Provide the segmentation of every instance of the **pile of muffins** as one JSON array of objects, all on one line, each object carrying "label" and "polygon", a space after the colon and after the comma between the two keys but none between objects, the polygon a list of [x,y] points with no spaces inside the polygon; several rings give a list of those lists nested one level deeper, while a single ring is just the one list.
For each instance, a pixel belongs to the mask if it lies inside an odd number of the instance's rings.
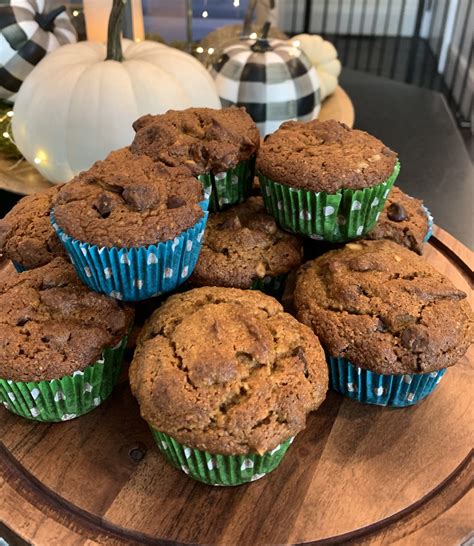
[{"label": "pile of muffins", "polygon": [[[400,168],[397,156],[377,138],[334,121],[287,122],[261,143],[257,127],[242,108],[216,110],[196,108],[140,118],[134,125],[136,136],[130,147],[117,150],[68,183],[22,200],[0,222],[0,252],[14,263],[18,273],[0,282],[0,403],[21,417],[45,422],[66,421],[90,412],[110,395],[117,380],[134,318],[146,301],[154,309],[140,330],[129,374],[131,388],[160,451],[171,464],[197,480],[214,485],[237,485],[258,479],[277,467],[297,434],[305,428],[307,416],[324,402],[328,387],[359,402],[392,407],[412,406],[433,391],[445,372],[463,356],[473,340],[473,316],[465,295],[419,256],[432,231],[432,217],[422,203],[393,187]],[[286,284],[287,311],[280,303]],[[294,290],[289,290],[288,277],[294,277]]]}]

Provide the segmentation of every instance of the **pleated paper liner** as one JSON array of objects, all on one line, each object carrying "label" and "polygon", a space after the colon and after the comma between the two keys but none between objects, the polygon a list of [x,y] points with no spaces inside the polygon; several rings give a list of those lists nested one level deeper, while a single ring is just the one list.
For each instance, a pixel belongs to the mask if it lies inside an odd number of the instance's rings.
[{"label": "pleated paper liner", "polygon": [[9,411],[27,419],[43,422],[55,422],[66,421],[84,415],[97,407],[110,396],[120,374],[125,349],[127,341],[126,335],[116,347],[103,349],[101,359],[82,370],[52,381],[22,382],[5,379],[0,379],[0,400]]},{"label": "pleated paper liner", "polygon": [[275,217],[280,227],[288,231],[302,234],[317,240],[323,240],[333,242],[343,242],[363,236],[371,230],[377,221],[384,206],[387,197],[399,173],[400,165],[398,161],[392,174],[386,181],[374,186],[358,190],[342,189],[334,194],[329,194],[325,192],[315,192],[288,186],[278,183],[259,173],[259,177],[265,204],[267,211]]},{"label": "pleated paper liner", "polygon": [[271,276],[266,276],[263,278],[254,280],[250,288],[253,290],[258,290],[277,299],[281,299],[284,292],[286,280],[288,275],[284,274],[285,275]]},{"label": "pleated paper liner", "polygon": [[195,268],[200,251],[208,215],[205,211],[203,218],[191,228],[171,240],[146,247],[126,248],[101,248],[73,238],[67,234],[56,224],[53,213],[50,214],[53,227],[62,241],[81,280],[94,291],[106,294],[119,300],[132,301],[139,301],[172,291],[187,280]]},{"label": "pleated paper liner", "polygon": [[160,451],[173,466],[181,470],[195,480],[211,485],[234,486],[254,481],[261,478],[276,468],[283,458],[294,438],[289,439],[263,455],[252,454],[242,455],[214,455],[207,452],[191,448],[181,444],[168,435],[150,428],[154,438]]},{"label": "pleated paper liner", "polygon": [[447,369],[442,369],[434,372],[423,374],[384,375],[359,368],[343,358],[335,358],[327,355],[330,374],[330,387],[334,390],[347,397],[362,403],[400,408],[413,405],[428,396],[438,385]]},{"label": "pleated paper liner", "polygon": [[255,158],[254,156],[249,159],[242,161],[232,168],[226,171],[216,174],[210,173],[197,176],[204,185],[205,190],[211,188],[209,203],[209,211],[216,212],[244,201],[251,195],[254,175],[255,173]]}]

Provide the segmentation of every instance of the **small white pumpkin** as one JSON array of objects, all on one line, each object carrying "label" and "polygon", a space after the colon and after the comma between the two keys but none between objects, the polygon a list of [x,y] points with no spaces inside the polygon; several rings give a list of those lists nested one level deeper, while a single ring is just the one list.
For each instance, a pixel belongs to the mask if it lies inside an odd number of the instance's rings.
[{"label": "small white pumpkin", "polygon": [[321,101],[334,92],[338,84],[338,77],[341,71],[341,64],[337,57],[337,51],[333,44],[318,35],[301,34],[293,37],[292,40],[293,45],[302,49],[306,54],[317,71],[319,77],[321,88]]},{"label": "small white pumpkin", "polygon": [[113,21],[114,9],[123,8],[123,0],[114,0],[109,27],[109,37],[106,56],[106,47],[100,43],[86,42],[63,46],[46,57],[25,80],[16,99],[12,127],[15,141],[22,154],[49,180],[56,183],[65,182],[81,171],[89,168],[96,160],[105,158],[110,151],[130,144],[134,135],[132,122],[144,114],[159,114],[171,109],[184,109],[192,106],[201,107],[220,108],[220,101],[212,78],[203,66],[189,54],[159,43],[146,41],[138,43],[127,40],[120,41],[120,17]]}]

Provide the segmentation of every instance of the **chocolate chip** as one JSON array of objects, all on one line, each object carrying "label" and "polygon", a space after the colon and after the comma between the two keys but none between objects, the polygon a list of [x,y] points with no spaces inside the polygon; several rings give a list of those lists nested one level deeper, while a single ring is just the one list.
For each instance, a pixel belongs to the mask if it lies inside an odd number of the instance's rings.
[{"label": "chocolate chip", "polygon": [[219,230],[230,229],[238,229],[242,227],[241,221],[237,215],[233,216],[231,216],[224,221],[224,222],[217,226]]},{"label": "chocolate chip", "polygon": [[97,198],[94,203],[94,207],[102,218],[108,218],[112,210],[112,201],[109,195],[105,193],[101,193]]},{"label": "chocolate chip", "polygon": [[420,353],[424,352],[427,348],[429,343],[428,335],[426,331],[418,326],[414,325],[406,328],[403,332],[401,336],[401,340],[402,346],[414,353]]},{"label": "chocolate chip", "polygon": [[168,198],[167,203],[167,208],[170,209],[175,209],[181,207],[185,205],[185,201],[183,198],[176,196],[172,196]]},{"label": "chocolate chip", "polygon": [[401,205],[397,203],[393,203],[388,207],[387,211],[387,215],[389,219],[395,222],[399,222],[403,221],[407,219],[407,214],[404,207]]}]

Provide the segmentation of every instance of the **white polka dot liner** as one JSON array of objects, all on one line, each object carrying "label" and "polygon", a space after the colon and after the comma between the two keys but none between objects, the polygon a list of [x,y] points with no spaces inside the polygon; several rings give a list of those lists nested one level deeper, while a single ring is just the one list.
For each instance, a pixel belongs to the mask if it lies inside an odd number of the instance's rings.
[{"label": "white polka dot liner", "polygon": [[205,192],[210,195],[209,202],[209,211],[214,212],[219,211],[228,207],[242,202],[250,196],[252,191],[253,180],[255,173],[255,157],[251,157],[249,160],[242,161],[232,168],[226,171],[215,174],[211,173],[200,175],[197,178],[203,183]]},{"label": "white polka dot liner", "polygon": [[29,382],[22,382],[0,379],[0,404],[10,411],[24,418],[44,422],[58,422],[67,421],[85,414],[94,409],[110,396],[120,373],[127,340],[126,335],[116,347],[104,349],[101,359],[83,370],[74,372],[73,374],[49,381]]},{"label": "white polka dot liner", "polygon": [[227,455],[213,454],[186,446],[181,444],[168,435],[150,428],[153,436],[159,449],[169,463],[195,480],[214,486],[235,486],[258,480],[276,468],[283,458],[294,438],[290,438],[270,451],[261,455],[254,454],[240,455]]},{"label": "white polka dot liner", "polygon": [[205,211],[203,218],[191,228],[171,240],[146,247],[126,248],[101,248],[75,239],[65,234],[55,222],[53,212],[50,216],[52,225],[66,249],[78,275],[85,284],[94,291],[106,294],[116,299],[127,301],[139,301],[173,291],[189,277],[195,268],[201,248],[202,240],[209,212]]},{"label": "white polka dot liner", "polygon": [[266,209],[274,216],[280,226],[285,230],[305,235],[316,240],[325,240],[331,242],[345,242],[363,236],[373,228],[382,211],[387,197],[400,171],[400,164],[397,162],[392,175],[384,182],[375,186],[357,190],[343,189],[331,195],[325,192],[314,192],[284,185],[273,181],[260,173],[259,177]]},{"label": "white polka dot liner", "polygon": [[415,404],[429,395],[438,385],[447,369],[442,369],[434,372],[422,374],[384,375],[369,371],[356,366],[342,358],[334,358],[327,355],[330,378],[329,384],[332,389],[347,397],[362,403],[401,408]]}]

